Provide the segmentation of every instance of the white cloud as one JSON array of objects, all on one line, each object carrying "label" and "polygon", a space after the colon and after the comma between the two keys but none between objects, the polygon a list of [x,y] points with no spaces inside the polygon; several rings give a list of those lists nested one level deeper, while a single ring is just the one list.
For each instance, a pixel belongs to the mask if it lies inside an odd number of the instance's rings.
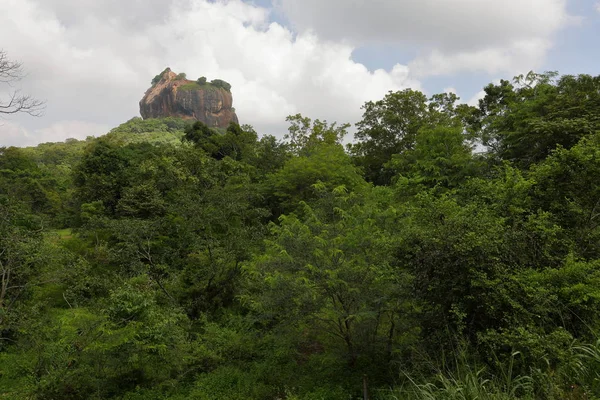
[{"label": "white cloud", "polygon": [[61,121],[54,123],[48,127],[37,129],[31,131],[19,124],[11,121],[4,121],[0,126],[0,147],[9,146],[33,146],[40,143],[51,142],[59,142],[71,138],[80,139],[84,139],[90,136],[99,136],[108,132],[111,128],[106,125],[95,124],[82,121]]},{"label": "white cloud", "polygon": [[278,7],[299,31],[312,31],[326,39],[333,40],[344,40],[351,44],[362,45],[373,43],[402,43],[411,48],[418,48],[420,55],[411,64],[411,70],[421,76],[451,74],[460,71],[508,72],[512,73],[539,67],[551,45],[553,36],[561,29],[576,20],[567,13],[567,0],[503,0],[354,0],[350,3],[346,0],[277,0]]},{"label": "white cloud", "polygon": [[[29,73],[23,84],[23,90],[48,101],[44,118],[32,119],[19,116],[12,120],[27,129],[22,144],[74,135],[82,131],[98,133],[94,127],[114,126],[138,114],[138,103],[153,76],[167,66],[178,72],[186,72],[190,78],[201,76],[224,79],[233,84],[234,103],[242,123],[251,123],[259,132],[282,135],[286,130],[285,116],[299,112],[311,117],[353,123],[360,119],[360,107],[365,101],[382,98],[387,91],[409,87],[419,88],[419,82],[411,78],[407,66],[397,65],[390,71],[371,71],[350,59],[354,46],[338,42],[326,41],[309,32],[295,34],[278,24],[269,22],[269,10],[239,1],[135,0],[124,2],[117,0],[0,0],[0,37],[12,39],[2,44],[11,58],[22,60]],[[16,138],[14,129],[0,126],[0,137]],[[63,121],[86,121],[87,127]]]},{"label": "white cloud", "polygon": [[519,0],[423,0],[419,1],[407,0],[354,0],[350,2],[346,0],[277,0],[277,4],[298,30],[312,29],[327,39],[338,40],[346,39],[354,43],[377,42],[415,42],[438,45],[446,49],[462,49],[493,44],[500,45],[525,38],[550,35],[570,21],[566,10],[567,0],[530,0],[526,2]]},{"label": "white cloud", "polygon": [[447,87],[443,89],[443,92],[446,93],[450,93],[457,94],[457,92],[456,88],[452,87]]},{"label": "white cloud", "polygon": [[451,74],[463,71],[474,72],[481,71],[495,75],[508,72],[514,75],[518,73],[525,73],[540,67],[546,53],[551,47],[551,41],[540,39],[518,41],[506,47],[487,48],[479,50],[451,53],[447,53],[437,50],[433,50],[418,57],[409,64],[412,71],[419,77]]},{"label": "white cloud", "polygon": [[484,98],[486,94],[484,90],[481,90],[471,97],[467,102],[467,104],[471,106],[478,107],[479,105],[479,100],[483,99]]},{"label": "white cloud", "polygon": [[[468,100],[466,104],[477,107],[479,106],[479,100],[483,99],[486,95],[484,88],[476,93]],[[501,81],[501,79],[493,79],[490,84],[496,85],[500,85]]]},{"label": "white cloud", "polygon": [[32,137],[28,131],[24,128],[18,124],[8,121],[4,121],[0,123],[0,147],[28,145],[37,143],[34,137]]},{"label": "white cloud", "polygon": [[595,4],[595,8],[598,13],[600,13],[600,1],[597,1]]},{"label": "white cloud", "polygon": [[37,136],[43,138],[42,142],[50,142],[63,141],[69,138],[84,139],[90,136],[99,136],[109,132],[112,127],[107,125],[89,123],[84,121],[59,121],[46,128],[38,129],[36,132]]},{"label": "white cloud", "polygon": [[[192,78],[202,76],[225,79],[233,85],[234,103],[242,123],[250,123],[261,133],[282,135],[286,130],[285,116],[300,112],[309,117],[355,123],[361,116],[360,106],[366,101],[380,99],[389,91],[409,87],[421,89],[420,80],[432,75],[446,75],[467,71],[509,76],[539,68],[553,42],[553,36],[573,20],[566,11],[567,0],[506,0],[502,2],[495,0],[275,0],[295,31],[270,21],[270,10],[237,0],[16,0],[0,0],[0,37],[7,38],[0,45],[13,58],[23,62],[29,74],[22,84],[23,91],[48,101],[44,118],[11,117],[13,128],[0,124],[0,144],[4,137],[23,138],[21,143],[30,143],[68,135],[67,130],[95,132],[101,128],[115,126],[138,114],[138,103],[153,76],[167,66]],[[390,70],[369,71],[365,66],[352,60],[352,53],[358,46],[392,43],[418,55],[406,65],[397,64]],[[85,127],[64,121],[78,121],[89,125]]]}]

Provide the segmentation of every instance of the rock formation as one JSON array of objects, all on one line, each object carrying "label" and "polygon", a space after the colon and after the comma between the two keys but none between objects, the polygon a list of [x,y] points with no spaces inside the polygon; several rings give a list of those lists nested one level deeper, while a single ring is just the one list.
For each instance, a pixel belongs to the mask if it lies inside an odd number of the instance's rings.
[{"label": "rock formation", "polygon": [[186,80],[184,74],[177,75],[168,68],[154,79],[152,87],[148,89],[140,103],[140,113],[144,119],[152,118],[175,117],[200,121],[210,127],[225,128],[232,122],[239,123],[233,107],[233,100],[228,83],[218,80],[208,83],[204,79],[196,81]]}]

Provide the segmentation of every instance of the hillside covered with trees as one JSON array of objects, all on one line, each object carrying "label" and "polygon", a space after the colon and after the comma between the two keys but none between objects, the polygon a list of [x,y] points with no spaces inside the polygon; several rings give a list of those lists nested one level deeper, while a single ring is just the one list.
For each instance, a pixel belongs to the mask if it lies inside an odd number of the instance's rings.
[{"label": "hillside covered with trees", "polygon": [[148,400],[287,399],[362,399],[366,388],[371,399],[600,399],[600,77],[531,74],[487,86],[478,107],[461,104],[453,93],[428,97],[417,91],[390,92],[382,99],[366,103],[352,145],[342,146],[349,126],[291,115],[286,140],[260,135],[251,127],[232,123],[225,132],[177,119],[132,119],[102,137],[43,144],[33,148],[0,148],[0,399],[107,399]]}]

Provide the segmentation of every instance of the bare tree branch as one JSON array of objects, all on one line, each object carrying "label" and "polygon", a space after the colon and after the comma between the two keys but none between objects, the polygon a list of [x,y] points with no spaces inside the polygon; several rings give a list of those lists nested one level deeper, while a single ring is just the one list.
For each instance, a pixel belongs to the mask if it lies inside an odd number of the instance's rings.
[{"label": "bare tree branch", "polygon": [[[45,108],[45,102],[37,99],[29,95],[23,94],[18,90],[13,90],[8,96],[7,100],[0,99],[0,114],[12,114],[23,113],[38,117],[42,115]],[[0,50],[0,82],[12,86],[13,82],[19,81],[25,76],[22,63],[10,60],[4,50]]]},{"label": "bare tree branch", "polygon": [[0,82],[7,83],[20,80],[24,76],[22,65],[22,63],[13,61],[9,59],[4,51],[0,49]]}]

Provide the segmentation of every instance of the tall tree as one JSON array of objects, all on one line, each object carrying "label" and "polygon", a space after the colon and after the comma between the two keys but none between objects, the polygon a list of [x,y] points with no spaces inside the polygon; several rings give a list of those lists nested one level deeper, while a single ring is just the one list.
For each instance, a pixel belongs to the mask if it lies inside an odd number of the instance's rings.
[{"label": "tall tree", "polygon": [[330,125],[327,121],[313,120],[300,114],[291,116],[287,116],[286,121],[290,123],[288,131],[284,138],[288,141],[291,151],[295,154],[308,155],[312,148],[320,144],[340,144],[345,136],[350,125],[344,124],[338,126],[335,122]]},{"label": "tall tree", "polygon": [[551,213],[558,224],[569,231],[568,237],[575,243],[574,251],[576,255],[590,259],[597,258],[600,251],[600,187],[597,180],[600,175],[600,132],[586,137],[570,149],[560,147],[541,163],[532,169],[531,177],[536,181],[532,196],[535,206]]},{"label": "tall tree", "polygon": [[303,208],[296,210],[298,215],[282,216],[279,225],[271,224],[273,239],[268,242],[266,251],[247,266],[246,270],[251,278],[248,292],[243,298],[263,322],[284,332],[314,336],[327,353],[353,368],[359,364],[386,368],[380,361],[390,361],[399,335],[408,335],[411,328],[411,305],[408,301],[411,279],[408,274],[391,266],[393,241],[379,224],[394,215],[386,215],[375,197],[371,199],[349,192],[342,186],[331,190],[322,185],[316,185],[321,197],[312,207],[303,202]]},{"label": "tall tree", "polygon": [[387,166],[396,173],[395,181],[413,194],[426,188],[436,187],[447,189],[455,188],[477,173],[477,163],[471,153],[471,148],[466,142],[466,138],[461,129],[457,127],[438,126],[434,128],[423,128],[416,137],[415,148],[394,156]]},{"label": "tall tree", "polygon": [[566,75],[557,79],[557,73],[538,74],[531,72],[525,76],[518,76],[511,82],[503,80],[498,84],[490,84],[485,89],[486,96],[479,102],[479,111],[471,127],[474,131],[478,131],[483,143],[489,147],[494,155],[502,159],[512,161],[525,168],[544,159],[559,145],[567,149],[572,147],[583,137],[599,130],[600,126],[600,76],[580,75],[576,76]]},{"label": "tall tree", "polygon": [[451,93],[437,94],[428,99],[422,92],[408,89],[398,92],[390,92],[381,100],[375,102],[369,101],[363,107],[364,111],[362,120],[357,125],[358,130],[355,135],[357,143],[350,147],[351,152],[356,158],[357,162],[364,170],[367,180],[380,185],[390,183],[393,173],[385,164],[389,162],[393,154],[399,154],[414,148],[419,130],[426,127],[432,128],[438,125],[454,126],[460,124],[461,120],[469,111],[469,107],[464,105],[457,106],[458,97]]}]

